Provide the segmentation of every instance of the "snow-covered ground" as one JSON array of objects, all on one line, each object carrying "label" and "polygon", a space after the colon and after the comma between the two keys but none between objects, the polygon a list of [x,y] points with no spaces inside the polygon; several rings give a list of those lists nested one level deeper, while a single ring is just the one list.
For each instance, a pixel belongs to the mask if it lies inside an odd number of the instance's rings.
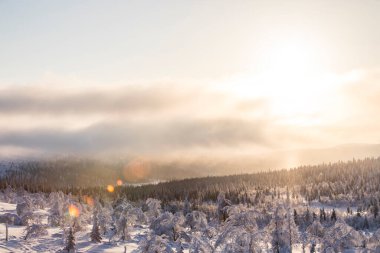
[{"label": "snow-covered ground", "polygon": [[[32,238],[24,241],[26,226],[18,226],[10,225],[8,229],[9,237],[9,241],[5,242],[5,224],[0,224],[0,252],[56,252],[63,249],[65,246],[63,239],[61,228],[48,228],[48,235],[37,238]],[[146,237],[148,229],[146,226],[141,226],[134,228],[130,232],[131,238],[124,243],[109,243],[107,239],[103,239],[101,243],[91,243],[89,236],[91,228],[90,225],[86,231],[78,232],[76,234],[76,238],[77,252],[103,252],[108,253],[115,252],[119,253],[124,252],[124,248],[125,246],[128,252],[137,252],[138,243],[141,239]],[[16,204],[0,202],[0,215],[7,213],[11,213],[16,214]],[[34,212],[44,215],[44,214],[48,214],[48,210],[39,209]],[[46,224],[46,220],[42,222]]]},{"label": "snow-covered ground", "polygon": [[[149,198],[140,206],[123,198],[101,205],[95,200],[83,197],[81,201],[70,194],[52,193],[49,196],[32,192],[8,190],[0,196],[0,222],[9,221],[8,216],[14,221],[8,228],[8,241],[6,241],[6,227],[4,223],[0,223],[0,252],[61,252],[68,244],[68,227],[78,230],[74,234],[76,252],[126,252],[131,253],[144,252],[148,253],[173,252],[213,252],[217,253],[234,252],[248,253],[252,249],[265,253],[273,252],[277,246],[285,253],[292,247],[292,253],[311,252],[312,246],[315,252],[353,252],[364,252],[365,249],[380,250],[380,230],[377,226],[377,221],[372,219],[372,227],[364,228],[366,218],[357,214],[348,214],[345,205],[330,205],[316,201],[308,203],[299,198],[290,199],[285,197],[271,198],[262,197],[263,202],[252,206],[241,204],[233,204],[220,192],[216,203],[205,203],[192,210],[189,201],[181,202],[176,211],[170,212],[162,208],[161,201]],[[91,234],[94,227],[100,229],[104,224],[108,224],[103,233],[101,241],[97,243],[91,242]],[[26,238],[27,232],[37,225],[43,227],[43,233]],[[60,224],[56,225],[55,217],[69,220],[58,220]],[[337,214],[337,218],[332,218],[333,208]],[[30,222],[24,218],[32,217]],[[16,224],[30,224],[25,226]],[[322,218],[322,212],[326,217]]]}]

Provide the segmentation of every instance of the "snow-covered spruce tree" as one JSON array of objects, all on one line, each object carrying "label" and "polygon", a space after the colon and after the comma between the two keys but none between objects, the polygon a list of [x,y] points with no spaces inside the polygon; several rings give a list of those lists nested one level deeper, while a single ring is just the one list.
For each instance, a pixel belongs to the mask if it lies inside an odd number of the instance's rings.
[{"label": "snow-covered spruce tree", "polygon": [[52,226],[54,227],[63,225],[64,221],[65,223],[64,211],[64,207],[62,202],[58,199],[59,200],[54,201],[50,210],[50,214],[48,218],[48,223]]},{"label": "snow-covered spruce tree", "polygon": [[29,196],[27,198],[26,196],[22,199],[25,201],[17,203],[16,210],[18,216],[21,216],[27,213],[29,213],[33,211],[34,210],[33,206],[32,201]]},{"label": "snow-covered spruce tree", "polygon": [[115,225],[116,231],[115,236],[118,236],[123,242],[127,237],[127,216],[128,210],[133,208],[133,206],[125,199],[119,199],[116,204],[112,217],[113,220]]},{"label": "snow-covered spruce tree", "polygon": [[75,217],[74,216],[73,222],[72,229],[73,227],[73,232],[75,233],[80,231],[84,231],[85,229],[85,227],[82,222],[82,214],[81,216]]},{"label": "snow-covered spruce tree", "polygon": [[112,222],[110,226],[109,232],[108,235],[109,243],[111,243],[111,242],[117,234],[117,230],[116,226],[114,222]]},{"label": "snow-covered spruce tree", "polygon": [[270,234],[264,229],[260,230],[257,225],[256,220],[260,214],[259,212],[252,210],[241,210],[240,212],[236,212],[230,216],[228,218],[225,223],[223,223],[221,230],[222,231],[215,243],[215,252],[256,252],[265,249],[266,245],[261,244],[261,242],[270,241]]},{"label": "snow-covered spruce tree", "polygon": [[185,218],[183,217],[182,213],[179,212],[174,215],[173,214],[169,212],[165,212],[158,217],[152,222],[150,227],[154,232],[157,235],[167,235],[171,240],[176,241],[180,236],[184,229]]},{"label": "snow-covered spruce tree", "polygon": [[97,243],[101,242],[102,238],[101,238],[99,229],[97,213],[98,212],[94,211],[93,218],[93,226],[90,235],[91,241]]},{"label": "snow-covered spruce tree", "polygon": [[67,239],[65,250],[69,253],[74,253],[76,252],[75,241],[75,237],[73,231],[74,230],[70,227]]},{"label": "snow-covered spruce tree", "polygon": [[325,234],[325,229],[319,221],[320,220],[316,220],[309,226],[308,226],[307,230],[306,230],[308,234],[312,236],[312,237],[316,237],[323,238]]},{"label": "snow-covered spruce tree", "polygon": [[365,216],[363,224],[363,229],[367,229],[368,230],[370,228],[367,216]]},{"label": "snow-covered spruce tree", "polygon": [[31,225],[35,223],[40,223],[40,216],[35,213],[31,211],[29,212],[23,213],[21,217],[21,224],[25,226],[27,226]]},{"label": "snow-covered spruce tree", "polygon": [[373,211],[374,219],[376,219],[379,213],[379,208],[377,200],[373,207]]},{"label": "snow-covered spruce tree", "polygon": [[191,242],[189,246],[189,252],[192,253],[202,253],[213,252],[214,249],[207,239],[207,238],[208,237],[204,238],[199,235],[195,234],[193,234]]},{"label": "snow-covered spruce tree", "polygon": [[32,237],[38,237],[48,235],[47,226],[45,225],[37,224],[33,224],[28,226],[27,226],[26,230],[26,234],[24,238],[24,240],[26,240]]},{"label": "snow-covered spruce tree", "polygon": [[186,197],[184,201],[184,205],[183,212],[184,216],[185,216],[189,213],[191,212],[191,205],[189,201],[188,202],[188,197]]},{"label": "snow-covered spruce tree", "polygon": [[174,253],[174,252],[170,246],[167,239],[166,239],[161,236],[150,234],[147,239],[141,241],[139,245],[138,251],[142,253],[158,253],[162,252],[169,253]]},{"label": "snow-covered spruce tree", "polygon": [[[289,207],[288,211],[288,215],[287,213],[288,219],[287,230],[285,229],[288,239],[288,244],[290,249],[292,249],[293,245],[294,244],[300,242],[300,236],[297,225],[296,220],[298,223],[298,217],[295,217],[291,218],[291,212]],[[298,216],[296,212],[293,213]]]},{"label": "snow-covered spruce tree", "polygon": [[310,253],[315,253],[316,251],[316,244],[313,240],[312,244],[311,242]]},{"label": "snow-covered spruce tree", "polygon": [[180,241],[176,248],[176,253],[184,253],[184,248],[181,242]]},{"label": "snow-covered spruce tree", "polygon": [[124,241],[126,240],[128,235],[127,228],[127,218],[124,216],[122,216],[118,221],[117,225],[117,229],[118,233],[120,233],[121,237],[120,235],[120,240]]},{"label": "snow-covered spruce tree", "polygon": [[217,198],[217,202],[218,206],[217,208],[218,216],[220,221],[224,221],[228,218],[228,214],[227,211],[228,207],[232,205],[231,201],[225,198],[225,196],[224,192],[220,192]]},{"label": "snow-covered spruce tree", "polygon": [[315,222],[313,221],[317,220],[317,215],[314,211],[312,214],[312,219],[313,217],[312,221]]},{"label": "snow-covered spruce tree", "polygon": [[291,213],[290,208],[286,208],[286,206],[282,205],[278,205],[275,209],[273,219],[267,227],[272,236],[272,243],[274,252],[287,252],[291,251],[292,245],[296,243],[301,242],[299,233],[298,228],[293,219]]},{"label": "snow-covered spruce tree", "polygon": [[203,231],[208,228],[207,218],[205,214],[203,212],[199,211],[192,211],[186,215],[186,221],[187,225],[189,225],[192,230],[196,230]]},{"label": "snow-covered spruce tree", "polygon": [[46,206],[46,200],[45,196],[41,193],[37,193],[37,194],[33,200],[33,205],[37,208],[44,209]]},{"label": "snow-covered spruce tree", "polygon": [[279,207],[276,207],[275,209],[273,218],[267,228],[271,233],[272,241],[273,252],[275,253],[279,253],[281,248],[282,243],[281,238],[281,227],[283,226],[284,220],[279,216],[282,216],[281,209],[280,211]]},{"label": "snow-covered spruce tree", "polygon": [[113,222],[116,228],[114,237],[118,237],[119,239],[123,241],[127,239],[129,237],[128,232],[128,227],[136,224],[136,222],[145,223],[147,218],[140,208],[137,208],[131,205],[132,204],[126,201],[127,200],[122,200],[117,205],[114,210],[113,217],[112,215]]},{"label": "snow-covered spruce tree", "polygon": [[299,221],[298,220],[298,214],[296,210],[297,209],[294,209],[293,214],[294,221],[297,226],[298,224]]},{"label": "snow-covered spruce tree", "polygon": [[350,226],[342,219],[338,219],[334,224],[334,225],[326,229],[325,235],[323,239],[323,244],[322,246],[323,250],[327,250],[328,248],[332,248],[336,252],[342,252],[346,250],[363,246],[363,241],[365,240],[365,236]]},{"label": "snow-covered spruce tree", "polygon": [[111,214],[113,210],[112,211],[112,206],[105,206],[103,207],[99,204],[97,207],[97,215],[99,228],[102,235],[106,235],[106,234],[110,227],[110,225],[112,222],[112,218]]},{"label": "snow-covered spruce tree", "polygon": [[153,220],[159,216],[161,212],[161,201],[156,199],[150,198],[148,198],[145,203],[143,207],[143,211],[146,212],[146,216],[147,215],[149,220]]},{"label": "snow-covered spruce tree", "polygon": [[311,215],[309,209],[309,208],[306,209],[305,218],[306,226],[310,225],[311,223]]}]

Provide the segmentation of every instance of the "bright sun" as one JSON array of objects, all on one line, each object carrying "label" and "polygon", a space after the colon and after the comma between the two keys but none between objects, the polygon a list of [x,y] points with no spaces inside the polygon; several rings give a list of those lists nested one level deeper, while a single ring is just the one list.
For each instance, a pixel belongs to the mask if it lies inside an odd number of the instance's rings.
[{"label": "bright sun", "polygon": [[272,104],[277,115],[284,117],[292,117],[297,116],[300,121],[300,116],[309,115],[315,113],[320,108],[320,103],[314,99],[318,93],[323,92],[324,87],[321,85],[314,85],[315,80],[318,76],[320,68],[320,63],[315,48],[311,45],[302,41],[288,41],[276,43],[267,49],[267,56],[264,60],[265,69],[261,75],[261,84],[267,87],[267,94],[273,98]]},{"label": "bright sun", "polygon": [[285,122],[298,125],[305,124],[314,124],[313,115],[321,111],[325,105],[319,98],[331,88],[331,82],[324,80],[326,72],[323,66],[323,62],[317,46],[305,40],[299,39],[279,39],[272,43],[267,43],[265,47],[261,48],[261,53],[254,58],[255,63],[252,71],[229,81],[233,86],[233,92],[244,98],[264,98],[270,101],[271,111],[277,118],[281,119]]},{"label": "bright sun", "polygon": [[270,45],[266,50],[266,54],[264,60],[264,66],[267,70],[272,72],[290,77],[293,75],[299,76],[301,73],[301,75],[305,72],[309,72],[311,69],[316,67],[315,62],[316,58],[315,51],[310,45],[304,42],[300,41],[290,41],[286,42],[281,42]]}]

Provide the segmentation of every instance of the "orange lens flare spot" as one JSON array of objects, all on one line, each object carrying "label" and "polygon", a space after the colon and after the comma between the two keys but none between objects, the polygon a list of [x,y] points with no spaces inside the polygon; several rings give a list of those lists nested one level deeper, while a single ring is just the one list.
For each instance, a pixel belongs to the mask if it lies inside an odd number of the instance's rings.
[{"label": "orange lens flare spot", "polygon": [[132,182],[141,182],[145,180],[150,176],[151,172],[151,168],[150,164],[147,160],[141,159],[136,159],[131,161],[124,167],[123,172],[124,177],[127,181]]},{"label": "orange lens flare spot", "polygon": [[72,204],[70,204],[69,208],[68,212],[69,210],[69,215],[72,217],[79,217],[80,213],[80,211],[77,206],[76,206]]},{"label": "orange lens flare spot", "polygon": [[122,180],[118,179],[116,183],[119,187],[120,186],[123,184]]},{"label": "orange lens flare spot", "polygon": [[85,195],[83,198],[84,198],[84,202],[88,205],[92,207],[94,206],[94,201],[92,197],[90,196]]},{"label": "orange lens flare spot", "polygon": [[114,186],[110,185],[107,186],[107,191],[111,193],[114,192]]}]

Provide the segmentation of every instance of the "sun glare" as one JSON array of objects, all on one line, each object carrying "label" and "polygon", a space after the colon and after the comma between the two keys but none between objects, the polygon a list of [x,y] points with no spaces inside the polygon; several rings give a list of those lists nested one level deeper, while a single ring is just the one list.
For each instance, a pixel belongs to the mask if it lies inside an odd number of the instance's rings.
[{"label": "sun glare", "polygon": [[292,77],[292,75],[298,76],[303,74],[309,72],[317,67],[315,62],[316,58],[315,51],[312,46],[305,42],[299,41],[289,41],[285,42],[281,42],[270,45],[266,50],[264,62],[265,71],[269,71],[288,77]]},{"label": "sun glare", "polygon": [[254,57],[255,64],[253,64],[251,70],[239,76],[231,78],[226,82],[227,92],[231,92],[245,99],[252,99],[263,98],[269,102],[270,112],[278,119],[299,125],[304,124],[313,124],[317,121],[311,117],[325,109],[325,102],[324,95],[333,89],[334,84],[327,73],[329,73],[324,64],[325,61],[322,52],[322,46],[299,37],[295,38],[288,38],[279,36],[277,39],[273,39],[267,43],[261,49],[260,53]]},{"label": "sun glare", "polygon": [[321,76],[328,74],[323,69],[322,59],[318,54],[318,48],[314,45],[302,40],[295,40],[272,45],[272,47],[268,48],[267,58],[264,65],[266,68],[263,72],[261,79],[261,83],[268,87],[268,93],[272,98],[273,111],[278,116],[289,119],[298,124],[311,124],[316,122],[314,120],[310,121],[310,116],[314,115],[322,110],[324,105],[321,99],[316,99],[317,97],[321,98],[327,92],[331,89],[331,82],[327,80],[322,81]]}]

